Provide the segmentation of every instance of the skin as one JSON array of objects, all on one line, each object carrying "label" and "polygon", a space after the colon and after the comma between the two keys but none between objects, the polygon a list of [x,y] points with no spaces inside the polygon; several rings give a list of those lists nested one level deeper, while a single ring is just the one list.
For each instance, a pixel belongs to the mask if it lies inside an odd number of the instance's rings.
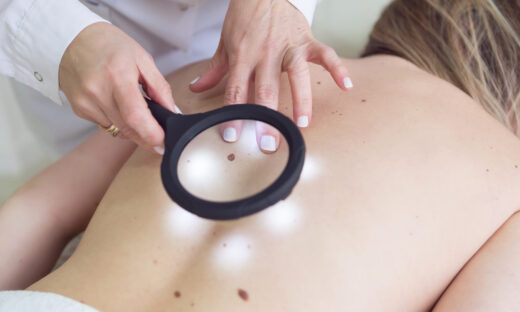
[{"label": "skin", "polygon": [[[99,206],[76,252],[61,268],[31,286],[30,290],[55,292],[86,303],[103,311],[230,311],[425,311],[431,309],[451,283],[455,280],[439,303],[439,311],[448,310],[455,299],[464,302],[473,295],[464,293],[464,288],[483,289],[479,294],[486,295],[485,287],[497,287],[488,303],[510,296],[508,283],[519,283],[517,271],[511,263],[483,285],[471,285],[471,276],[504,261],[483,250],[490,247],[502,249],[494,241],[518,244],[518,231],[510,232],[505,228],[518,222],[514,214],[520,207],[520,195],[515,187],[520,181],[520,144],[516,138],[467,96],[451,85],[418,69],[404,60],[388,55],[345,61],[360,87],[350,93],[340,92],[325,71],[317,67],[311,68],[314,103],[321,109],[315,110],[313,126],[303,132],[308,149],[305,173],[288,200],[253,216],[232,222],[214,222],[195,218],[172,203],[162,187],[159,172],[160,158],[138,149],[118,174]],[[195,95],[181,88],[173,90],[184,113],[203,111],[220,106],[223,98],[210,93]],[[168,78],[173,87],[180,86],[207,64],[201,63],[179,71]],[[290,114],[290,86],[283,78],[280,96],[283,112]],[[210,137],[198,143],[207,148],[221,146],[222,142]],[[232,143],[222,153],[223,163],[230,163],[225,157],[236,149]],[[508,280],[503,279],[503,272],[510,274]]]},{"label": "skin", "polygon": [[114,139],[100,131],[57,162],[44,170],[19,189],[4,203],[0,207],[0,267],[10,270],[0,270],[0,290],[24,289],[50,272],[67,242],[79,233],[84,230],[107,189],[114,177],[136,147],[131,141]]},{"label": "skin", "polygon": [[[250,1],[232,0],[227,11],[221,42],[210,65],[199,81],[191,86],[193,91],[200,92],[214,87],[229,71],[229,79],[226,89],[226,104],[244,103],[247,98],[250,79],[254,73],[259,82],[255,100],[260,104],[276,109],[278,101],[279,76],[286,70],[291,78],[295,112],[310,116],[312,104],[309,88],[309,76],[307,61],[322,64],[334,77],[341,88],[346,89],[343,82],[348,73],[336,54],[331,48],[315,40],[312,36],[310,26],[303,15],[286,0],[278,1],[264,0]],[[73,110],[80,117],[104,127],[115,125],[120,131],[121,136],[130,139],[142,147],[160,154],[164,153],[163,145],[164,133],[149,111],[139,89],[139,83],[149,96],[164,107],[177,112],[170,87],[157,68],[152,57],[138,43],[116,27],[108,23],[96,23],[82,30],[66,49],[59,67],[59,78],[60,86],[70,102]],[[261,127],[258,131],[259,136],[270,134],[279,137],[277,133],[268,127]],[[240,123],[234,126],[240,132]]]}]

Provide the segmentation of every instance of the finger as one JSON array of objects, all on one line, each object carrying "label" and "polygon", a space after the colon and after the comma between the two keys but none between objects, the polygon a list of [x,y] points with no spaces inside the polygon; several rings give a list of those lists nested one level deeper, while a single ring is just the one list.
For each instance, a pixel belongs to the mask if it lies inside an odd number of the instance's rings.
[{"label": "finger", "polygon": [[[278,107],[279,90],[281,69],[281,62],[267,59],[258,65],[255,74],[255,104],[263,105],[276,111]],[[256,123],[257,137],[257,143],[261,150],[266,153],[272,153],[278,149],[280,138],[280,134],[277,129],[264,123],[258,122]]]},{"label": "finger", "polygon": [[150,56],[145,56],[141,62],[142,63],[138,65],[138,69],[140,73],[140,81],[146,91],[147,95],[156,102],[171,111],[176,111],[175,107],[175,103],[173,98],[171,89],[170,85],[164,77],[157,68],[153,60]]},{"label": "finger", "polygon": [[256,124],[256,137],[257,143],[261,151],[267,154],[276,152],[279,146],[280,142],[280,135],[278,130],[274,127],[270,125],[263,122],[258,121],[254,124]]},{"label": "finger", "polygon": [[119,113],[120,119],[129,129],[125,134],[129,133],[131,137],[133,132],[137,133],[136,143],[149,150],[157,150],[162,146],[164,139],[164,132],[151,113],[145,101],[138,88],[137,79],[134,81],[122,78],[118,85],[114,88],[114,97]]},{"label": "finger", "polygon": [[349,90],[353,88],[353,83],[349,73],[346,67],[341,60],[337,54],[334,49],[322,43],[315,41],[311,50],[309,61],[320,65],[324,67],[331,75],[336,83],[341,89],[345,90]]},{"label": "finger", "polygon": [[197,77],[190,82],[190,90],[194,92],[202,92],[217,86],[222,79],[227,73],[229,69],[227,53],[223,49],[221,44],[220,44],[215,54],[209,63],[208,69],[201,75]]},{"label": "finger", "polygon": [[[242,104],[247,103],[248,99],[248,93],[251,74],[251,70],[246,64],[237,63],[231,70],[231,71],[226,88],[224,98],[225,105]],[[238,120],[224,123],[220,127],[220,131],[223,139],[227,142],[236,142],[240,137],[242,126],[242,121]]]},{"label": "finger", "polygon": [[293,101],[293,118],[297,125],[302,128],[308,127],[310,123],[312,115],[312,95],[310,74],[308,64],[303,59],[299,59],[288,65],[287,70]]},{"label": "finger", "polygon": [[89,121],[95,124],[105,127],[109,127],[113,124],[111,121],[99,106],[97,102],[86,100],[76,100],[71,106],[74,112],[77,116],[81,118]]}]

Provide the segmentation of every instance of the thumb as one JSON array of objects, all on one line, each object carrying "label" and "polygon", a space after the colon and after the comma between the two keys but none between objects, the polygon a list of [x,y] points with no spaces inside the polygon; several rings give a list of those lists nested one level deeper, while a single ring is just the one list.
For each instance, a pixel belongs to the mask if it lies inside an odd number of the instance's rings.
[{"label": "thumb", "polygon": [[168,109],[177,113],[180,112],[175,103],[172,94],[171,88],[169,84],[164,77],[157,68],[153,62],[150,64],[145,64],[137,65],[140,73],[140,82],[143,86],[143,88],[149,97],[162,106]]},{"label": "thumb", "polygon": [[212,88],[216,86],[223,78],[227,73],[229,69],[227,53],[223,50],[221,42],[217,50],[209,63],[208,69],[202,74],[194,79],[190,84],[190,90],[194,92],[202,92]]}]

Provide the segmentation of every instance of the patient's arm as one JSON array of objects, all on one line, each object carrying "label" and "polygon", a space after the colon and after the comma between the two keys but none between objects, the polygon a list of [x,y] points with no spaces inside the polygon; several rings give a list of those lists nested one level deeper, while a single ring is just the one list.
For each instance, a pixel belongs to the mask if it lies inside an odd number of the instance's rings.
[{"label": "patient's arm", "polygon": [[516,213],[504,224],[470,261],[459,274],[444,294],[434,310],[434,312],[466,311],[470,312],[487,311],[503,312],[510,311],[518,311],[520,307],[520,214]]},{"label": "patient's arm", "polygon": [[67,241],[85,228],[103,195],[117,172],[135,148],[132,142],[117,140],[99,131],[74,150],[36,176],[14,193],[3,205],[0,210],[0,289],[23,289],[49,272]]}]

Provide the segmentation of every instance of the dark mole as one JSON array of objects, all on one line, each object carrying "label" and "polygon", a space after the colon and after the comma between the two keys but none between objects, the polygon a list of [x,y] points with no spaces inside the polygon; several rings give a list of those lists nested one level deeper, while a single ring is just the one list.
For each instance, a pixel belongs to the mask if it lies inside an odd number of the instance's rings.
[{"label": "dark mole", "polygon": [[368,101],[366,99],[362,99],[362,100],[360,101],[364,103]]},{"label": "dark mole", "polygon": [[228,155],[227,158],[229,161],[234,161],[235,159],[235,155],[232,153]]},{"label": "dark mole", "polygon": [[318,81],[317,84],[320,85],[321,85],[321,81]]},{"label": "dark mole", "polygon": [[181,296],[181,292],[180,291],[176,291],[175,290],[174,295],[176,298],[180,298]]},{"label": "dark mole", "polygon": [[241,299],[245,301],[248,301],[249,297],[248,293],[244,290],[242,289],[238,289],[238,294]]}]

